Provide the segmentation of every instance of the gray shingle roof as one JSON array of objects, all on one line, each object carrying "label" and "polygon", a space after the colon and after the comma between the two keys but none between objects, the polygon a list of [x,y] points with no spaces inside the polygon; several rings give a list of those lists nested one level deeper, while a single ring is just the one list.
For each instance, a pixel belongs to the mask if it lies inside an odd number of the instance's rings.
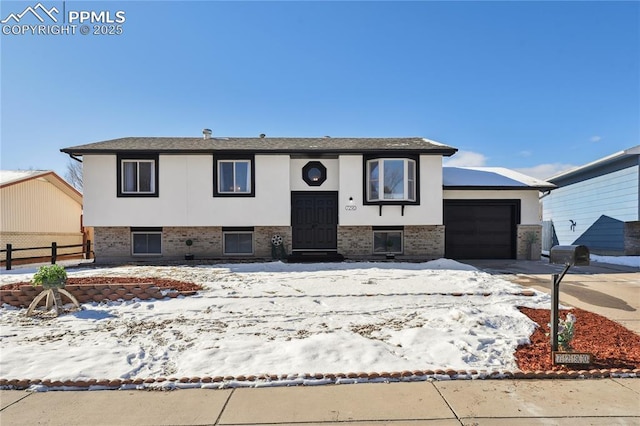
[{"label": "gray shingle roof", "polygon": [[432,154],[438,154],[446,156],[452,156],[458,149],[428,139],[417,137],[385,138],[291,138],[267,137],[263,138],[213,137],[208,139],[189,137],[128,137],[60,149],[63,153],[78,155],[96,153],[149,152],[162,153],[249,152],[254,153],[367,153],[386,151]]}]

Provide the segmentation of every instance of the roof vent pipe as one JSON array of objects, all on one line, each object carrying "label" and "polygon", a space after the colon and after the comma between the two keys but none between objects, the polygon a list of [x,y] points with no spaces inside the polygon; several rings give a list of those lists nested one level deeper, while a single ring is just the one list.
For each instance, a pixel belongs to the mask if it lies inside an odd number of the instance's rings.
[{"label": "roof vent pipe", "polygon": [[206,139],[210,139],[212,135],[212,130],[207,128],[206,128],[202,130],[203,138]]}]

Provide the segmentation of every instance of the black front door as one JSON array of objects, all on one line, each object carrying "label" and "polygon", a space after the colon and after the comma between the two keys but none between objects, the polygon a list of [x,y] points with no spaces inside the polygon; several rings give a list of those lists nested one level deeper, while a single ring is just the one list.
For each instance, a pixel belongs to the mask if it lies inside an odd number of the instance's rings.
[{"label": "black front door", "polygon": [[292,250],[320,250],[333,251],[337,250],[337,227],[338,219],[337,192],[292,192]]}]

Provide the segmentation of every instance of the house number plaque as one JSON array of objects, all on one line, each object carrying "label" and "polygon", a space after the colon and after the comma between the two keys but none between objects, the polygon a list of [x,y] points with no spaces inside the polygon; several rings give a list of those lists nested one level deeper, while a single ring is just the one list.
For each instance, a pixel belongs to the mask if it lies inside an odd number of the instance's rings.
[{"label": "house number plaque", "polygon": [[357,210],[357,206],[353,205],[347,205],[346,207],[345,205],[345,210],[349,211],[353,211]]},{"label": "house number plaque", "polygon": [[553,351],[553,365],[562,364],[591,364],[593,359],[592,354],[588,353],[581,353],[565,352]]}]

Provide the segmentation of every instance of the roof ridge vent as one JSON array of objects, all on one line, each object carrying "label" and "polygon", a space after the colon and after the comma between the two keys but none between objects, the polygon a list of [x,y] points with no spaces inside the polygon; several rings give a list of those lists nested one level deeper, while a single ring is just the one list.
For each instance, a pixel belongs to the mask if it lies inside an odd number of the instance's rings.
[{"label": "roof ridge vent", "polygon": [[206,128],[202,130],[203,138],[206,139],[210,139],[212,136],[212,130],[207,128]]}]

